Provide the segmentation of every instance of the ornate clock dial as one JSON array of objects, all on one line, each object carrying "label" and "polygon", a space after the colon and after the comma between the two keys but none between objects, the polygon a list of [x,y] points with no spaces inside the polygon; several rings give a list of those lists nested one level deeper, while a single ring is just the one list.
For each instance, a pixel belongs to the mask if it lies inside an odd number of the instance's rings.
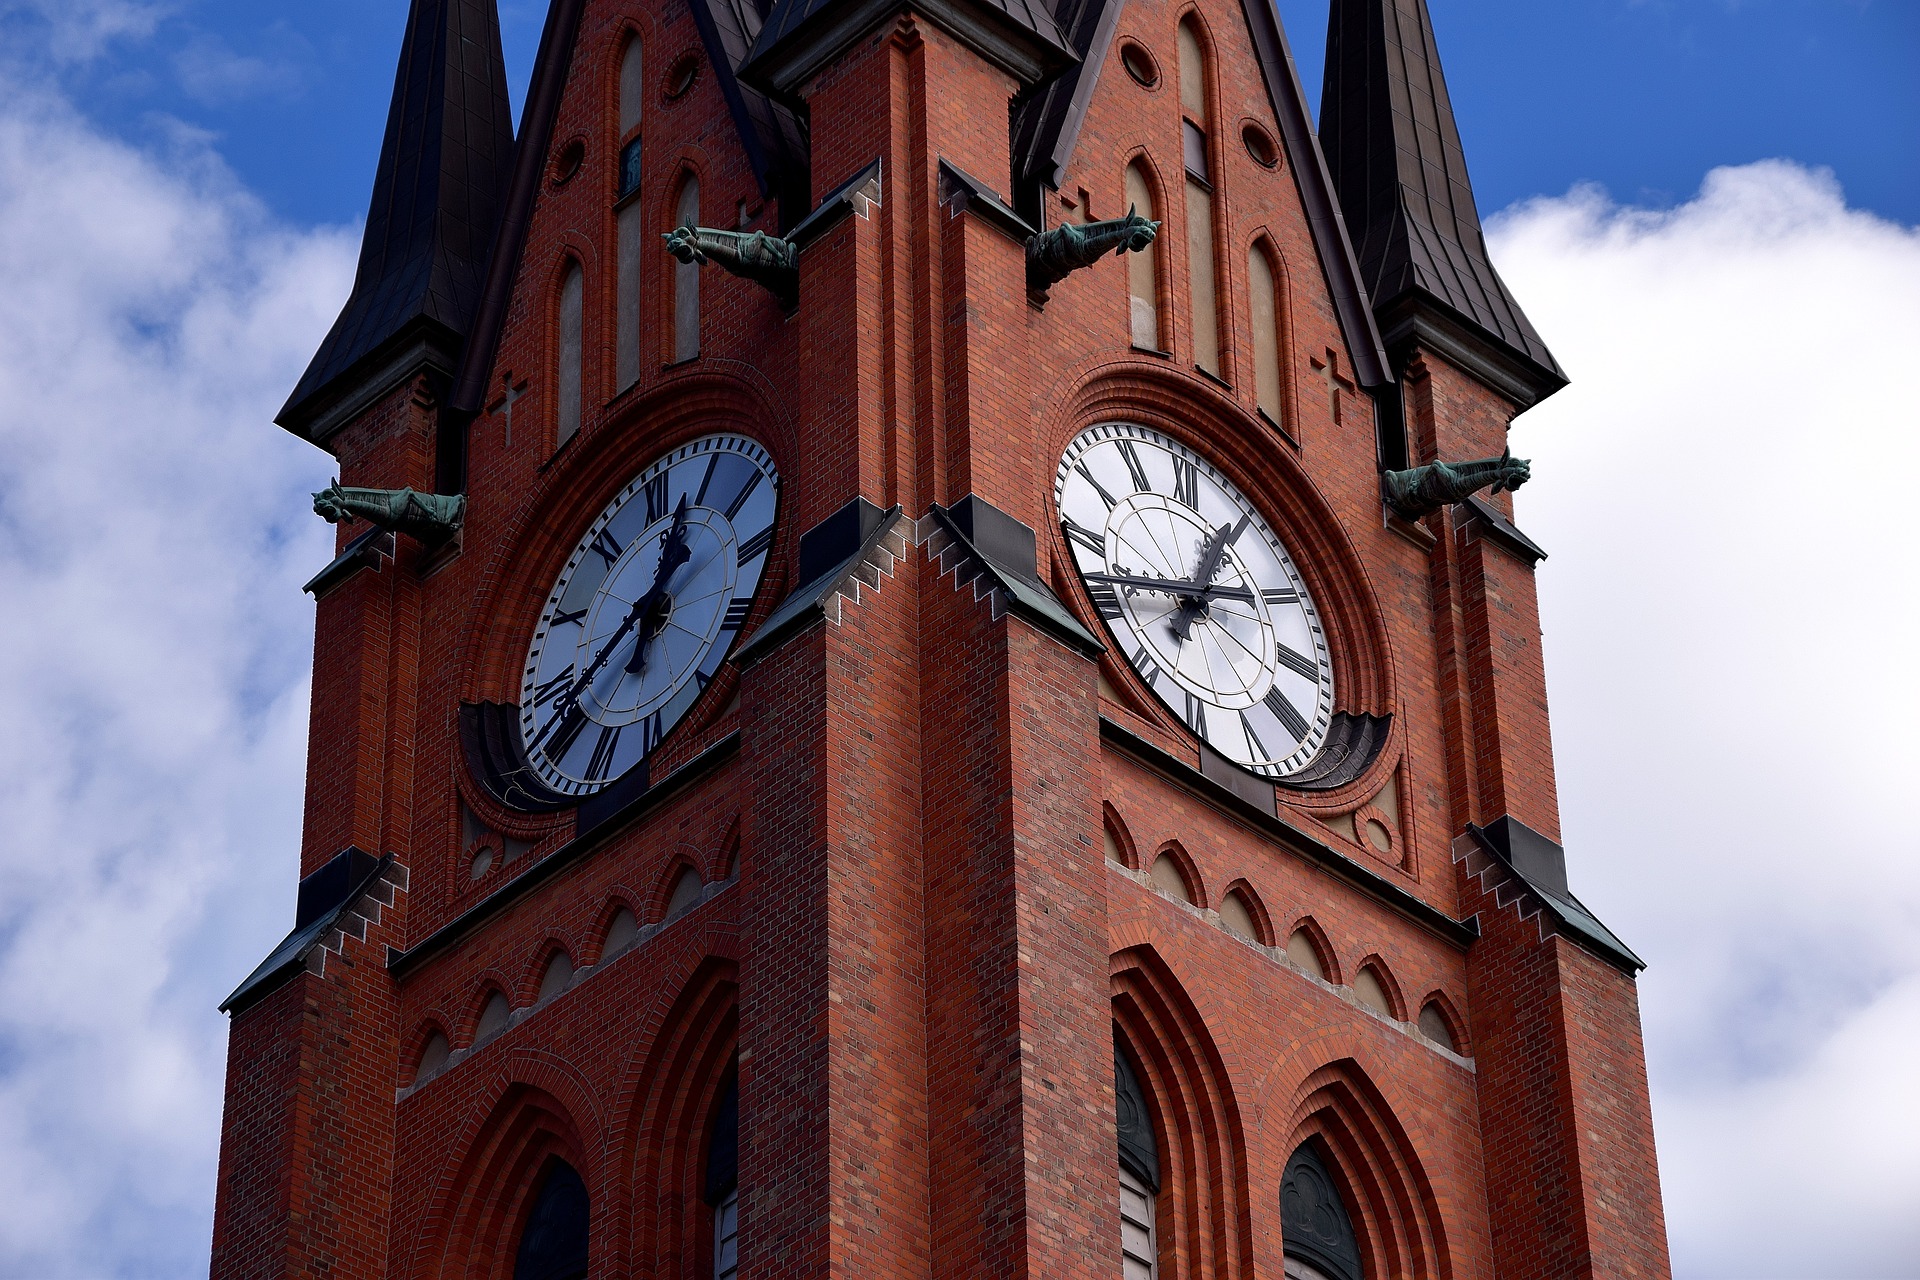
[{"label": "ornate clock dial", "polygon": [[529,765],[547,786],[564,795],[587,796],[610,784],[651,753],[709,683],[745,622],[774,536],[779,480],[770,455],[750,438],[716,434],[690,442],[660,458],[625,487],[585,533],[549,595],[528,651],[521,696],[520,725]]},{"label": "ornate clock dial", "polygon": [[1244,494],[1199,455],[1155,430],[1114,422],[1086,430],[1069,445],[1057,471],[1056,498],[1066,537],[1089,594],[1121,653],[1160,700],[1214,750],[1254,772],[1278,779],[1309,764],[1324,741],[1332,718],[1333,682],[1328,646],[1314,606],[1288,551]]}]

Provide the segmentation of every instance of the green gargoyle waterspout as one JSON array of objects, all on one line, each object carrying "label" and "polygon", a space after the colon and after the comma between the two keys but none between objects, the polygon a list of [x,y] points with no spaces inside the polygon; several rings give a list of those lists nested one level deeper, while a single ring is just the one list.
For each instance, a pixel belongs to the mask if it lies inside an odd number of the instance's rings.
[{"label": "green gargoyle waterspout", "polygon": [[1383,491],[1386,502],[1396,513],[1410,520],[1417,520],[1443,507],[1459,502],[1485,488],[1495,492],[1516,490],[1530,479],[1530,461],[1512,457],[1510,449],[1499,457],[1458,463],[1436,462],[1418,468],[1383,472]]},{"label": "green gargoyle waterspout", "polygon": [[1039,295],[1074,271],[1090,265],[1109,252],[1117,255],[1143,251],[1157,239],[1161,223],[1139,215],[1133,206],[1124,218],[1082,224],[1066,223],[1035,235],[1026,242],[1027,283],[1030,291]]},{"label": "green gargoyle waterspout", "polygon": [[663,235],[668,253],[682,263],[704,265],[710,261],[730,273],[759,284],[775,294],[788,310],[796,305],[798,292],[798,248],[790,241],[758,231],[739,232],[685,225]]},{"label": "green gargoyle waterspout", "polygon": [[406,533],[429,546],[448,542],[463,526],[466,503],[465,495],[423,493],[407,488],[398,490],[346,487],[337,482],[313,496],[315,513],[334,525],[361,518],[389,532]]}]

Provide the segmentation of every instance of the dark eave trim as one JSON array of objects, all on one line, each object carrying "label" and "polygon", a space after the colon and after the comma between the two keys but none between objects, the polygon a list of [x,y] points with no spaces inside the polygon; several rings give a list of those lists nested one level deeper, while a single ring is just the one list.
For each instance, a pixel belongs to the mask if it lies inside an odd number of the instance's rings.
[{"label": "dark eave trim", "polygon": [[941,203],[953,206],[952,213],[970,212],[1024,246],[1037,231],[989,187],[942,156],[938,164]]},{"label": "dark eave trim", "polygon": [[1288,155],[1288,163],[1297,184],[1360,386],[1373,389],[1394,382],[1381,333],[1371,308],[1352,242],[1334,192],[1331,175],[1315,134],[1302,85],[1272,0],[1242,0],[1242,6]]},{"label": "dark eave trim", "polygon": [[1531,567],[1548,557],[1548,553],[1503,515],[1500,511],[1478,495],[1471,495],[1456,510],[1456,523],[1469,538],[1482,537],[1499,545]]},{"label": "dark eave trim", "polygon": [[450,407],[459,414],[477,414],[483,409],[491,369],[502,333],[544,168],[545,159],[569,71],[584,0],[553,0],[544,30],[516,144],[514,170],[482,297],[456,377]]},{"label": "dark eave trim", "polygon": [[1198,768],[1174,756],[1103,716],[1099,722],[1102,740],[1206,802],[1319,867],[1463,952],[1479,937],[1478,920],[1458,921],[1415,895],[1292,826],[1271,812],[1202,773]]},{"label": "dark eave trim", "polygon": [[395,555],[396,539],[392,532],[375,526],[353,539],[330,564],[303,586],[303,592],[311,594],[318,600],[363,568],[378,570]]},{"label": "dark eave trim", "polygon": [[869,206],[884,204],[883,159],[876,157],[873,161],[830,191],[814,209],[788,232],[786,239],[799,251],[803,251],[848,215],[868,216]]},{"label": "dark eave trim", "polygon": [[399,980],[438,953],[471,934],[482,923],[510,907],[603,844],[665,800],[711,774],[737,754],[741,743],[737,729],[694,757],[594,829],[570,841],[407,951],[389,953],[387,970]]}]

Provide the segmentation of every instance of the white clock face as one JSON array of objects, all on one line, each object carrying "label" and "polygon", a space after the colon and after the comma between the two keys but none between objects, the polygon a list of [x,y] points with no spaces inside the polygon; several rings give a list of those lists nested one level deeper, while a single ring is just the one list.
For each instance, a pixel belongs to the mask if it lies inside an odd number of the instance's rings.
[{"label": "white clock face", "polygon": [[587,796],[606,786],[650,754],[709,684],[748,615],[774,537],[779,481],[772,459],[762,447],[744,436],[716,435],[694,440],[659,459],[623,489],[586,532],[550,593],[527,655],[519,719],[529,764],[545,784],[562,795]]},{"label": "white clock face", "polygon": [[1291,556],[1260,514],[1237,488],[1199,455],[1155,430],[1116,422],[1088,429],[1070,444],[1057,472],[1056,499],[1069,544],[1090,595],[1121,653],[1159,699],[1217,752],[1256,773],[1278,779],[1309,764],[1325,740],[1333,709],[1332,667],[1321,622]]}]

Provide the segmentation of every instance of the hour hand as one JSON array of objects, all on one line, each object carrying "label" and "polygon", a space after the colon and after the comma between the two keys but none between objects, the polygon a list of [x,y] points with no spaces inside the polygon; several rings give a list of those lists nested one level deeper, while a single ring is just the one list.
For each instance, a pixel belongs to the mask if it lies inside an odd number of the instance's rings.
[{"label": "hour hand", "polygon": [[1195,599],[1206,597],[1252,601],[1253,592],[1245,588],[1213,584],[1201,586],[1192,581],[1163,578],[1143,575],[1090,573],[1083,576],[1090,582],[1172,595],[1182,599]]}]

